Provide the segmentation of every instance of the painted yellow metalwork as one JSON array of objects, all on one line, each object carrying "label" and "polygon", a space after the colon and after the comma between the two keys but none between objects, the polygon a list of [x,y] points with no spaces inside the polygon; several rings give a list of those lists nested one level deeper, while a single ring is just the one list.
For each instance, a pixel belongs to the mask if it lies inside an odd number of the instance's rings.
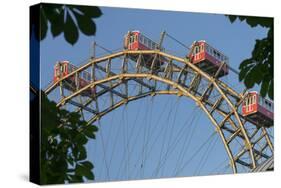
[{"label": "painted yellow metalwork", "polygon": [[[45,90],[47,94],[51,92],[57,87],[62,88],[62,81],[96,64],[107,61],[111,63],[111,59],[124,56],[124,61],[127,56],[132,55],[149,54],[169,59],[171,62],[176,61],[186,66],[201,77],[205,78],[209,83],[209,87],[214,87],[219,93],[221,97],[217,102],[226,101],[231,110],[230,112],[225,112],[215,105],[204,99],[204,97],[198,97],[191,93],[191,88],[187,89],[170,78],[172,77],[164,78],[154,74],[153,71],[146,73],[139,72],[140,60],[141,56],[138,57],[137,64],[137,73],[128,73],[124,71],[111,76],[109,64],[107,64],[106,71],[106,77],[97,81],[93,79],[91,83],[82,88],[78,89],[68,96],[63,96],[57,104],[57,108],[65,105],[70,100],[88,89],[104,83],[111,83],[109,88],[113,88],[117,85],[112,83],[113,79],[122,81],[116,84],[119,85],[123,82],[130,79],[146,79],[164,83],[175,89],[176,90],[171,90],[151,91],[138,96],[128,96],[120,101],[112,104],[112,106],[90,118],[87,124],[92,124],[93,122],[98,120],[103,116],[113,110],[131,101],[139,99],[148,96],[153,96],[162,94],[182,96],[188,97],[195,101],[195,102],[206,114],[211,121],[221,138],[229,158],[233,173],[237,173],[237,162],[255,168],[256,166],[256,159],[258,159],[258,151],[254,150],[254,145],[251,140],[259,130],[258,127],[250,137],[244,126],[246,119],[242,123],[243,116],[238,113],[238,108],[245,96],[245,92],[241,93],[238,93],[226,84],[223,82],[207,74],[191,63],[186,59],[178,57],[156,50],[131,51],[126,50],[98,58],[92,59],[86,64],[80,67],[76,70],[60,79]],[[229,143],[238,136],[243,139],[245,148],[244,148],[235,156],[233,155]],[[222,130],[224,125],[228,121],[233,129],[233,130],[227,140]],[[265,138],[272,152],[273,152],[273,145],[265,128],[262,128],[263,134],[260,139]],[[241,161],[239,158],[247,152],[249,152],[252,164],[244,164],[245,162]],[[214,110],[224,117],[223,121],[219,124],[212,114]],[[177,72],[184,71],[179,67],[173,68],[167,71]],[[234,104],[228,97],[227,94],[235,98],[238,102]],[[92,102],[94,98],[90,98],[83,106],[86,106]],[[206,105],[216,108],[211,112],[207,109]],[[237,123],[234,122],[231,117],[234,117],[237,121]],[[155,57],[153,60],[154,64],[150,66],[155,65]],[[192,83],[196,77],[194,75]],[[81,108],[77,111],[82,111],[82,106]],[[63,95],[62,90],[60,95]],[[122,67],[125,66],[123,62]]]}]

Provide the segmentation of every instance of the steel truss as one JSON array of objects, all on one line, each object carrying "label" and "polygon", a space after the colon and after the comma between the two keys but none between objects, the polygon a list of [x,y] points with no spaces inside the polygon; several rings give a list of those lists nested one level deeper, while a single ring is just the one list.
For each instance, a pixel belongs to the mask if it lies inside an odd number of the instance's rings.
[{"label": "steel truss", "polygon": [[[192,64],[186,59],[180,58],[157,50],[137,51],[129,51],[125,50],[120,52],[89,60],[89,62],[68,75],[63,77],[44,91],[49,94],[59,89],[60,98],[57,102],[57,106],[60,107],[71,105],[75,107],[75,111],[80,112],[89,125],[93,123],[111,111],[129,102],[148,96],[161,95],[161,94],[183,96],[190,98],[204,111],[214,126],[222,141],[230,161],[230,165],[234,173],[239,172],[239,166],[248,167],[249,171],[267,159],[273,156],[273,145],[266,128],[260,127],[242,116],[239,111],[239,107],[245,96],[246,92],[238,93],[226,84],[216,78],[221,68],[212,76],[207,74]],[[89,71],[91,74],[91,83],[84,87],[80,87],[78,80],[82,71]],[[109,100],[102,105],[100,98],[109,93]],[[95,87],[95,93],[86,92]],[[86,118],[85,113],[91,114],[90,118]],[[70,81],[70,77],[75,77],[75,81]],[[237,150],[237,142],[242,146]],[[132,85],[138,88],[133,89]]]}]

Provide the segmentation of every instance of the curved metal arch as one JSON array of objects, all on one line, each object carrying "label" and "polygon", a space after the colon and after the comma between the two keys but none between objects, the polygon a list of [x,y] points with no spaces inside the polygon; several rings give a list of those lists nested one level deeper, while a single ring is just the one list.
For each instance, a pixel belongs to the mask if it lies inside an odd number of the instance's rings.
[{"label": "curved metal arch", "polygon": [[[46,94],[48,94],[59,85],[61,81],[75,75],[75,74],[80,72],[86,69],[95,64],[98,64],[107,60],[115,58],[119,58],[123,56],[127,56],[131,54],[141,55],[146,54],[158,55],[161,56],[172,59],[187,65],[189,67],[207,79],[211,81],[213,78],[188,61],[187,59],[180,58],[160,51],[158,50],[152,50],[132,51],[125,50],[120,52],[119,52],[102,57],[90,60],[88,63],[80,67],[74,71],[67,75],[63,77],[55,83],[54,83],[47,87],[45,91]],[[243,95],[238,93],[221,81],[220,80],[216,80],[216,82],[220,85],[225,88],[225,91],[229,93],[231,95],[237,98],[239,98],[243,97]]]},{"label": "curved metal arch", "polygon": [[[209,112],[199,99],[195,97],[181,86],[178,84],[166,79],[161,78],[152,74],[121,74],[115,76],[109,77],[102,80],[99,80],[90,84],[87,86],[75,92],[71,95],[62,99],[58,104],[57,102],[57,107],[59,107],[66,103],[67,101],[76,96],[80,93],[96,85],[111,81],[112,80],[120,79],[121,80],[128,78],[147,78],[156,80],[170,85],[174,88],[180,90],[176,94],[179,94],[190,98],[195,101],[200,108],[206,113],[211,121],[214,125],[216,130],[219,134],[223,142],[228,155],[230,159],[231,166],[233,170],[234,173],[237,173],[237,169],[236,164],[234,161],[234,158],[232,153],[227,143],[223,133],[221,129],[215,119],[211,116]],[[146,94],[148,95],[144,95],[137,97],[129,97],[126,99],[117,103],[111,110],[107,110],[90,119],[88,123],[89,124],[91,124],[110,111],[119,107],[124,104],[126,104],[131,101],[139,99],[149,95],[149,93]],[[153,93],[158,94],[174,94],[176,93],[167,91],[168,92],[162,91],[156,91]]]},{"label": "curved metal arch", "polygon": [[[223,142],[228,155],[230,159],[230,163],[235,174],[237,171],[237,163],[247,166],[251,168],[255,168],[258,157],[264,157],[263,153],[254,149],[251,139],[259,131],[258,127],[255,134],[249,136],[249,135],[244,126],[246,120],[243,121],[242,117],[238,112],[238,108],[244,97],[243,94],[239,94],[222,82],[201,71],[200,69],[184,59],[180,58],[158,51],[124,51],[118,53],[96,59],[81,67],[67,76],[62,78],[56,83],[46,90],[47,93],[51,92],[58,84],[61,88],[63,81],[69,77],[76,75],[80,72],[92,66],[93,70],[98,63],[108,61],[104,70],[108,74],[102,79],[93,79],[92,83],[80,89],[78,89],[68,96],[64,96],[57,104],[57,106],[61,106],[88,89],[98,86],[106,82],[111,82],[113,80],[121,80],[121,81],[138,78],[145,79],[145,78],[154,80],[165,83],[178,90],[178,95],[184,95],[194,100],[208,116],[212,123],[213,123]],[[210,103],[209,101],[204,99],[204,92],[203,96],[197,96],[191,92],[192,88],[185,87],[179,83],[180,77],[187,67],[195,73],[192,83],[196,80],[196,76],[200,78],[199,84],[203,76],[209,83],[206,91],[212,87],[216,89],[222,97],[214,103]],[[164,71],[169,71],[173,73],[173,69],[177,69],[178,75],[177,82],[170,75],[163,78],[153,71],[153,66],[156,58],[167,58],[168,60]],[[241,137],[244,141],[244,148],[234,157],[229,144],[235,137]],[[152,63],[150,71],[146,72],[143,72],[139,69],[142,55],[149,54],[154,57]],[[111,62],[112,59],[122,57],[123,59],[121,72],[115,75],[110,72]],[[135,73],[127,73],[128,69],[126,61],[130,55],[138,56],[136,64],[136,69]],[[233,130],[227,130],[232,133],[230,137],[226,138],[222,130],[226,128],[224,123],[228,122],[233,126]],[[225,100],[232,111],[225,112],[218,107],[220,106],[215,103],[220,103]],[[247,152],[249,152],[252,164],[248,164],[238,159]],[[218,123],[212,113],[217,110],[224,118],[222,122]],[[266,133],[261,138],[265,137],[270,149],[273,150],[272,144],[264,128],[261,130]],[[131,100],[136,100],[137,98],[138,97],[133,97],[122,100],[124,101],[120,103],[116,103],[117,107],[130,101]],[[180,67],[177,65],[171,65],[173,60],[179,62],[184,66]],[[89,121],[89,124],[101,117],[99,115]],[[228,97],[233,97],[237,101],[235,105]],[[207,105],[212,107],[212,111],[208,110]],[[107,92],[113,93],[111,89]],[[236,123],[232,118],[236,118]],[[111,83],[110,87],[113,87]],[[80,109],[83,107],[83,104]]]}]

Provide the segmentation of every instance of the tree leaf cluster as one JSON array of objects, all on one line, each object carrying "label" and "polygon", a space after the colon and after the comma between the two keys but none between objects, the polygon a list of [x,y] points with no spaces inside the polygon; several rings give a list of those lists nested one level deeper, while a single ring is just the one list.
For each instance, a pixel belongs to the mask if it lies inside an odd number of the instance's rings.
[{"label": "tree leaf cluster", "polygon": [[44,93],[42,93],[41,102],[41,159],[40,165],[41,179],[40,177],[41,184],[56,184],[65,183],[82,182],[86,180],[94,180],[93,170],[94,166],[90,161],[87,161],[87,152],[85,146],[88,143],[89,139],[95,139],[95,135],[98,130],[97,126],[91,125],[87,126],[87,122],[83,121],[79,113],[73,112],[69,112],[66,110],[57,108],[55,102],[50,101]]},{"label": "tree leaf cluster", "polygon": [[58,4],[40,3],[40,9],[39,16],[34,15],[30,15],[31,19],[30,20],[30,31],[35,30],[35,35],[38,40],[43,40],[46,36],[49,28],[50,29],[52,36],[56,37],[63,33],[65,39],[69,44],[74,45],[77,41],[79,37],[79,31],[88,36],[95,35],[96,31],[96,25],[94,20],[102,15],[101,11],[98,7],[94,6],[67,5]]},{"label": "tree leaf cluster", "polygon": [[273,27],[273,18],[261,17],[239,16],[227,15],[231,23],[235,22],[238,18],[240,21],[244,21],[253,28],[259,26],[263,27],[268,28],[267,36],[262,39],[257,39],[253,50],[250,57],[242,61],[239,67],[240,71],[239,76],[239,80],[244,82],[245,86],[249,89],[254,87],[254,84],[261,85],[260,93],[263,98],[267,96],[272,99],[274,98],[273,93],[274,80],[273,73],[274,68],[273,59],[274,55],[273,50],[273,42],[274,38]]}]

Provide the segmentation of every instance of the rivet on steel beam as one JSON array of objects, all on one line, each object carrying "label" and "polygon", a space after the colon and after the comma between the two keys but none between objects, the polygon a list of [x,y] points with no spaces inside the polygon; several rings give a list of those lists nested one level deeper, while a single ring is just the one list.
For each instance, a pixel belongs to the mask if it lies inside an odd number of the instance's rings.
[{"label": "rivet on steel beam", "polygon": [[252,144],[247,142],[245,142],[245,147],[250,150],[252,148]]},{"label": "rivet on steel beam", "polygon": [[234,161],[230,160],[229,163],[230,166],[233,166],[234,165]]},{"label": "rivet on steel beam", "polygon": [[183,93],[180,91],[178,91],[177,96],[181,97],[182,95],[183,97]]},{"label": "rivet on steel beam", "polygon": [[219,128],[217,127],[215,127],[214,131],[217,132],[219,131]]},{"label": "rivet on steel beam", "polygon": [[119,79],[122,80],[124,79],[124,76],[123,75],[119,75]]},{"label": "rivet on steel beam", "polygon": [[97,115],[96,118],[97,121],[100,120],[100,115]]},{"label": "rivet on steel beam", "polygon": [[128,99],[126,99],[128,98],[124,99],[124,103],[125,105],[128,104]]}]

